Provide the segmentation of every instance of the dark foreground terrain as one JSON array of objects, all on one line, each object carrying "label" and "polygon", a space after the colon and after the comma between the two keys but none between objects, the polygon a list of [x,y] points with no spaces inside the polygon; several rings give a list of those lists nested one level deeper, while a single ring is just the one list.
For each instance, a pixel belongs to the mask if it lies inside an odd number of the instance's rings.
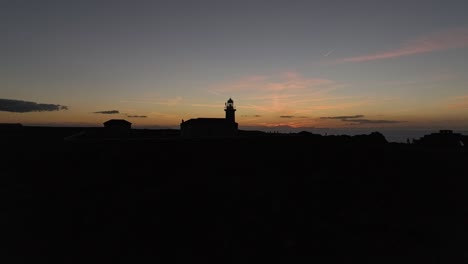
[{"label": "dark foreground terrain", "polygon": [[462,263],[468,261],[467,218],[468,154],[465,148],[439,148],[332,137],[315,137],[308,135],[267,137],[254,136],[231,139],[191,140],[174,139],[156,140],[81,140],[64,142],[61,137],[34,137],[4,141],[1,146],[1,187],[2,197],[3,257],[13,257],[4,263],[33,263],[57,261],[63,263],[157,263],[177,262],[192,263],[261,263],[273,261],[288,263]]}]

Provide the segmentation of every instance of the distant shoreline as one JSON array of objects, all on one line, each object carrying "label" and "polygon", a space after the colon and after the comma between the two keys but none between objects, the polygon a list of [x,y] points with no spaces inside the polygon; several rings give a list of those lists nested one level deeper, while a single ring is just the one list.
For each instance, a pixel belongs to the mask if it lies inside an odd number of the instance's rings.
[{"label": "distant shoreline", "polygon": [[[437,133],[441,128],[427,129],[395,129],[385,128],[381,129],[369,128],[294,128],[280,127],[262,128],[246,127],[244,130],[241,126],[240,131],[257,131],[267,133],[279,133],[283,134],[298,133],[302,131],[306,131],[314,134],[318,134],[323,136],[330,135],[337,135],[335,136],[345,135],[352,136],[365,134],[369,134],[373,132],[378,132],[384,135],[388,142],[395,143],[405,143],[409,140],[418,139],[426,135],[433,133]],[[22,126],[25,128],[36,128],[67,129],[97,129],[103,127],[97,126],[71,126],[66,125],[62,126],[40,125],[29,125],[27,124]],[[179,131],[179,128],[169,127],[136,127],[132,129],[135,130],[174,131]],[[458,130],[454,129],[453,133],[459,133],[463,135],[468,135],[468,130]]]}]

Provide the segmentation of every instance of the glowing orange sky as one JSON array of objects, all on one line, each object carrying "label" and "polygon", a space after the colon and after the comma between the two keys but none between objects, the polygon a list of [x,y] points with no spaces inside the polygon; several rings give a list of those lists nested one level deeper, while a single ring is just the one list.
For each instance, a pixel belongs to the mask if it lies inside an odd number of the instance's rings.
[{"label": "glowing orange sky", "polygon": [[[462,1],[425,1],[424,5],[408,1],[374,1],[370,3],[359,3],[326,1],[270,2],[268,8],[258,1],[223,1],[218,5],[201,1],[196,8],[189,2],[170,1],[164,2],[139,1],[113,6],[96,1],[64,1],[51,3],[38,1],[8,1],[0,11],[1,33],[4,37],[0,51],[0,103],[0,122],[47,125],[85,125],[100,126],[104,121],[114,118],[128,119],[137,127],[178,127],[181,120],[199,117],[224,117],[224,102],[231,96],[237,106],[236,118],[240,127],[393,127],[397,128],[436,127],[468,129],[468,17],[465,12],[467,5]],[[34,112],[38,104],[67,106],[68,110]],[[21,103],[31,108],[27,111],[18,109]],[[339,119],[340,116],[363,116],[358,118]],[[103,114],[115,109],[119,114]]]}]

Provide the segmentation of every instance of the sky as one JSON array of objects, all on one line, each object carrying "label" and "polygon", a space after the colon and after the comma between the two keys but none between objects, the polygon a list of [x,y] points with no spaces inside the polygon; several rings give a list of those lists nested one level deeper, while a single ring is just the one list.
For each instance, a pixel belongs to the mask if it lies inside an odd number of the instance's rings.
[{"label": "sky", "polygon": [[468,130],[468,1],[464,0],[323,1],[273,0],[160,1],[44,0],[1,0],[0,8],[0,123],[21,123],[26,125],[83,126],[100,126],[108,119],[127,119],[137,127],[179,127],[181,120],[200,117],[224,117],[224,104],[231,96],[237,109],[236,118],[240,128],[396,128],[400,129],[431,128]]}]

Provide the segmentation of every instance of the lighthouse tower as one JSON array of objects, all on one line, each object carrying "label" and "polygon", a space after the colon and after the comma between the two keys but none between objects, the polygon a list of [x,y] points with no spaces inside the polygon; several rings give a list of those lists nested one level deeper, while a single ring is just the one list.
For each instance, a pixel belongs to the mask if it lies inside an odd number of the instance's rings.
[{"label": "lighthouse tower", "polygon": [[229,99],[225,104],[225,109],[224,109],[226,113],[225,118],[228,122],[233,123],[235,123],[235,113],[236,109],[235,109],[233,100],[230,97]]}]

